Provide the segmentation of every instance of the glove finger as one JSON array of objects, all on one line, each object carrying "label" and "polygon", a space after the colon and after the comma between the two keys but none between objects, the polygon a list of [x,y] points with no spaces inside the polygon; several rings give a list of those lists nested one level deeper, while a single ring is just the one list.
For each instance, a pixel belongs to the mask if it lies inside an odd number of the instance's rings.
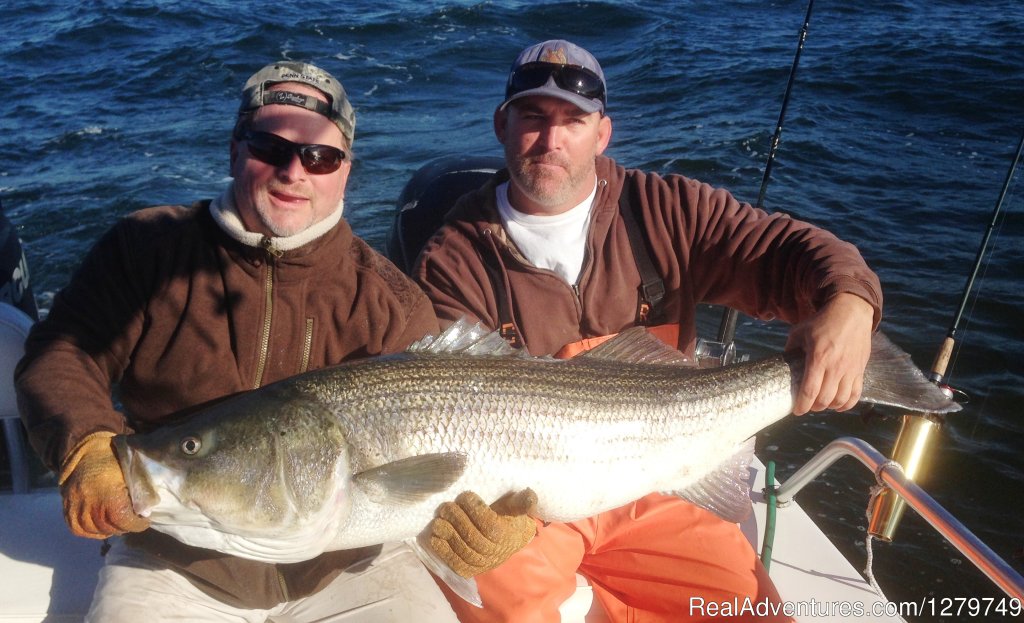
[{"label": "glove finger", "polygon": [[136,532],[149,528],[149,519],[138,516],[134,511],[126,488],[117,481],[112,483],[102,478],[96,478],[93,472],[86,469],[84,474],[75,469],[61,488],[65,518],[71,530],[76,536],[99,539],[126,532]]},{"label": "glove finger", "polygon": [[467,543],[458,532],[453,532],[452,537],[443,541],[437,537],[431,537],[432,541],[444,542],[452,556],[459,559],[464,564],[475,569],[479,573],[479,568],[484,566],[493,560],[494,557],[492,552],[483,553],[475,549]]},{"label": "glove finger", "polygon": [[519,515],[535,514],[538,501],[536,494],[530,487],[522,490],[508,493],[503,496],[491,504],[490,508],[500,515],[514,516]]},{"label": "glove finger", "polygon": [[[503,516],[496,513],[485,505],[472,507],[466,512],[454,514],[450,517],[452,523],[451,529],[458,538],[447,539],[454,547],[456,543],[461,544],[486,558],[506,557],[529,543],[536,534],[536,521],[528,515]],[[459,507],[462,511],[466,511],[466,507]],[[466,558],[471,561],[476,559]]]},{"label": "glove finger", "polygon": [[119,534],[129,532],[139,532],[147,529],[150,525],[150,520],[136,514],[130,504],[128,507],[120,506],[109,511],[108,524]]},{"label": "glove finger", "polygon": [[446,543],[449,549],[460,558],[473,564],[480,564],[486,561],[487,557],[492,556],[496,545],[481,534],[476,526],[469,518],[461,507],[454,503],[450,502],[442,505],[439,509],[437,515],[430,525],[431,539]]},{"label": "glove finger", "polygon": [[65,499],[65,519],[72,533],[76,536],[95,539],[103,539],[114,534],[117,530],[108,524],[102,516],[98,516],[88,504],[80,503]]},{"label": "glove finger", "polygon": [[[446,518],[439,517],[432,520],[430,527],[430,541],[436,553],[452,566],[452,562],[449,558],[460,560],[462,564],[472,567],[477,567],[487,563],[490,558],[490,552],[484,554],[467,544],[464,534],[467,523],[462,524],[462,532]],[[475,528],[467,531],[471,535],[476,533]],[[488,543],[488,550],[493,549],[493,544]]]},{"label": "glove finger", "polygon": [[452,549],[448,541],[432,536],[429,540],[429,547],[445,564],[459,575],[465,578],[470,578],[481,572],[480,568],[472,565],[467,562]]},{"label": "glove finger", "polygon": [[463,550],[469,548],[464,539],[463,533],[467,532],[472,534],[477,532],[471,521],[465,515],[463,509],[454,503],[450,502],[443,504],[438,510],[437,515],[430,523],[431,538],[447,543],[458,543]]},{"label": "glove finger", "polygon": [[496,550],[494,541],[500,534],[500,526],[496,525],[498,517],[477,497],[479,504],[463,498],[463,494],[456,498],[456,503],[447,503],[437,512],[437,517],[450,523],[453,532],[456,539],[449,538],[449,542],[456,540],[462,543],[465,547],[484,555],[490,555]]},{"label": "glove finger", "polygon": [[[471,492],[465,492],[456,497],[456,503],[463,512],[467,520],[471,522],[481,536],[492,544],[498,544],[507,539],[505,518],[478,496]],[[513,506],[522,504],[519,494],[527,492],[534,494],[528,489],[521,492],[507,494],[498,500],[495,504],[509,500]],[[493,547],[473,539],[469,543],[479,551],[494,551]],[[471,536],[467,526],[461,532],[464,538]],[[457,523],[456,528],[462,528],[462,525]]]},{"label": "glove finger", "polygon": [[[532,539],[536,532],[536,523],[527,513],[535,510],[537,499],[535,492],[528,488],[520,491],[508,493],[489,507],[479,496],[471,492],[465,492],[456,497],[455,506],[459,511],[445,517],[452,522],[454,528],[472,549],[487,555],[492,555],[513,546],[517,549]],[[505,513],[500,514],[494,508],[494,504]]]},{"label": "glove finger", "polygon": [[449,540],[452,535],[457,535],[461,538],[463,533],[476,532],[475,525],[471,518],[467,514],[465,507],[456,502],[446,502],[441,505],[435,515],[435,520],[432,525],[436,527],[439,531],[436,536]]},{"label": "glove finger", "polygon": [[437,516],[430,522],[430,529],[431,535],[440,539],[447,541],[455,535],[455,530],[450,521],[451,513],[456,512],[444,507],[449,503],[445,503],[438,511]]},{"label": "glove finger", "polygon": [[537,535],[537,523],[533,518],[528,515],[521,515],[513,517],[507,517],[503,519],[506,521],[504,547],[511,553],[517,551],[528,544]]}]

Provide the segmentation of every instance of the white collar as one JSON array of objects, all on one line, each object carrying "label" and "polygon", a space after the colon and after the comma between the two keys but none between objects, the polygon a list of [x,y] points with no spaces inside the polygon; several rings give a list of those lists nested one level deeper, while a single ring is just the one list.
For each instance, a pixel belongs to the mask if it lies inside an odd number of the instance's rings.
[{"label": "white collar", "polygon": [[[336,209],[327,217],[303,231],[291,236],[281,237],[266,236],[260,233],[248,231],[243,223],[234,203],[233,182],[231,182],[222,194],[211,202],[210,209],[211,216],[224,232],[237,241],[251,247],[262,247],[269,246],[270,250],[287,251],[296,249],[320,237],[335,227],[341,219],[345,200],[340,200]],[[268,246],[263,242],[265,238],[270,241]]]}]

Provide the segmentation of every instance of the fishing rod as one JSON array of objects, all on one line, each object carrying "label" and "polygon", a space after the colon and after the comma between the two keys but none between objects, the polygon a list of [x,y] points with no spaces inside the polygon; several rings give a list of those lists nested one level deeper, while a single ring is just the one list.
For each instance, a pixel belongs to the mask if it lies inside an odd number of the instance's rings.
[{"label": "fishing rod", "polygon": [[[967,279],[959,307],[933,362],[929,376],[931,381],[952,392],[943,382],[948,378],[947,370],[954,347],[957,333],[993,232],[1001,214],[1005,197],[1024,149],[1024,133],[1022,135],[977,253],[973,267]],[[928,456],[942,422],[937,416],[920,413],[904,414],[902,424],[893,448],[892,460],[901,465],[905,476],[912,481],[924,471]],[[889,488],[885,488],[875,499],[870,510],[869,535],[888,542],[892,540],[906,506],[905,500]]]},{"label": "fishing rod", "polygon": [[[770,142],[768,155],[756,205],[757,208],[763,208],[767,188],[780,140],[782,129],[793,87],[801,54],[806,40],[814,1],[809,0],[803,24],[799,34],[798,46],[794,57],[778,120],[773,137]],[[734,338],[738,312],[732,308],[726,308],[720,323],[717,340],[723,349],[723,353],[735,352],[732,346]]]}]

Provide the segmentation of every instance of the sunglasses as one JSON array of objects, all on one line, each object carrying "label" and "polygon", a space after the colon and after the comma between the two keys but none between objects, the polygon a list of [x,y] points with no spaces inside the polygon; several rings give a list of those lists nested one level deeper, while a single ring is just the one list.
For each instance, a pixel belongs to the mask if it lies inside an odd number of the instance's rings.
[{"label": "sunglasses", "polygon": [[336,147],[319,144],[305,144],[295,143],[272,133],[249,130],[241,138],[247,142],[249,153],[258,160],[275,167],[284,167],[290,164],[293,158],[297,155],[308,174],[319,175],[332,173],[338,170],[346,156],[344,151]]},{"label": "sunglasses", "polygon": [[569,65],[561,65],[543,62],[535,62],[525,64],[516,69],[510,76],[506,88],[506,100],[521,92],[540,87],[547,83],[549,79],[554,78],[555,83],[560,89],[577,94],[590,99],[600,99],[602,106],[606,104],[605,86],[601,78],[594,72],[582,67]]}]

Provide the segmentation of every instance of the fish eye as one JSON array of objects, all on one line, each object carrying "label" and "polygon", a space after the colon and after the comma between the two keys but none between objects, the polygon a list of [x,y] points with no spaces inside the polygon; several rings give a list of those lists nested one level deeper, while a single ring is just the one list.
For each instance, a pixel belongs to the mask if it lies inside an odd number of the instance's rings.
[{"label": "fish eye", "polygon": [[180,443],[180,449],[185,455],[192,456],[198,453],[202,447],[202,443],[200,438],[192,436],[189,436],[182,439]]}]

